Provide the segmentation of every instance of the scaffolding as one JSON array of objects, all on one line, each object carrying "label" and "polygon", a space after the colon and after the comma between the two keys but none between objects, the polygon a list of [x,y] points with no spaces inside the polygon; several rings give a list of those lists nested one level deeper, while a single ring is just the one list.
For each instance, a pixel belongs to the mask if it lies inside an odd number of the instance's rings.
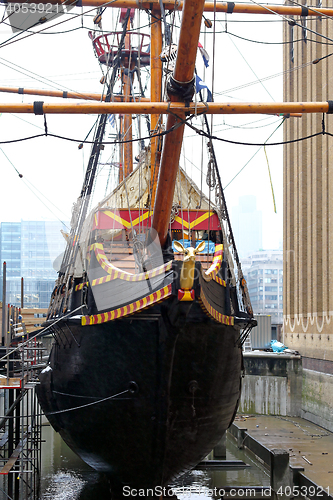
[{"label": "scaffolding", "polygon": [[3,344],[0,348],[0,498],[14,500],[38,500],[39,496],[40,471],[41,463],[41,434],[42,412],[38,402],[35,389],[38,382],[38,373],[45,364],[43,354],[44,348],[41,342],[34,338],[30,339],[20,316],[20,311],[9,305],[8,312],[8,326]]}]

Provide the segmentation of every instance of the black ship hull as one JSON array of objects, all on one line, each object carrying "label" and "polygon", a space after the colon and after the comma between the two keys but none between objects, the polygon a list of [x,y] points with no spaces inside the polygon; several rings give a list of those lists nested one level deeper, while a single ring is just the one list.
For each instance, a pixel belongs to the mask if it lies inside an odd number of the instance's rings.
[{"label": "black ship hull", "polygon": [[121,319],[95,325],[82,327],[78,319],[64,319],[56,324],[53,331],[55,340],[50,357],[50,366],[40,374],[39,400],[48,419],[64,440],[84,461],[97,470],[110,474],[120,483],[142,487],[163,486],[177,476],[195,466],[214,447],[233,420],[240,396],[242,353],[239,341],[239,327],[219,323],[207,316],[197,301],[190,304],[180,302],[173,296],[161,303],[153,306],[146,311]]}]

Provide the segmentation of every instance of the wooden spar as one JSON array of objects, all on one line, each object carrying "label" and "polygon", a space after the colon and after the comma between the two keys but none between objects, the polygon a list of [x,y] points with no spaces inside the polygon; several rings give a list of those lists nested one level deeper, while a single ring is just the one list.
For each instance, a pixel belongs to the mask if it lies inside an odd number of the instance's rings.
[{"label": "wooden spar", "polygon": [[[166,129],[169,130],[176,126],[176,128],[165,136],[162,154],[152,222],[152,229],[157,232],[162,248],[166,242],[177,174],[178,170],[185,125],[182,121],[185,119],[185,108],[182,113],[178,113],[178,117],[170,114],[168,116],[166,125]],[[189,95],[189,91],[194,91],[193,85],[194,73],[197,49],[204,5],[204,0],[185,0],[183,9],[181,26],[176,60],[173,75],[168,84],[168,92],[171,102],[191,101],[193,93]]]},{"label": "wooden spar", "polygon": [[[66,98],[88,100],[105,101],[105,95],[94,93],[82,93],[67,91],[55,91],[35,89],[30,89],[14,87],[0,87],[0,92],[9,93],[13,93],[31,95],[36,95],[54,97]],[[116,102],[124,102],[125,100],[124,96],[118,95],[113,95],[112,99]],[[140,97],[138,100],[142,102],[150,102],[149,98]],[[132,101],[134,97],[130,96],[126,101]]]},{"label": "wooden spar", "polygon": [[[277,14],[289,16],[300,16],[304,15],[318,17],[323,16],[333,16],[333,8],[325,8],[279,5],[261,5],[227,2],[212,2],[207,1],[204,5],[204,12],[210,12],[233,13],[260,14]],[[140,2],[136,0],[115,0],[109,3],[105,3],[105,0],[80,0],[80,6],[87,7],[100,7],[125,8],[140,9],[144,10],[149,9],[158,9],[159,5],[159,0],[146,1]],[[166,10],[182,10],[184,3],[183,1],[177,2],[173,0],[163,0],[163,4]],[[66,5],[67,6],[71,3],[66,0],[39,0],[38,4]],[[13,4],[25,4],[27,0],[16,0]],[[77,4],[74,0],[73,5]]]},{"label": "wooden spar", "polygon": [[[151,90],[150,92],[151,100],[155,102],[161,101],[162,95],[162,62],[160,56],[162,49],[162,35],[160,14],[158,10],[153,10],[153,21],[151,24],[151,47],[150,51],[151,69]],[[151,206],[154,206],[155,200],[161,152],[159,147],[160,139],[159,137],[153,137],[151,140],[151,183],[150,187],[151,193]],[[153,114],[151,117],[151,130],[153,134],[160,131],[157,129],[159,122],[159,115]]]},{"label": "wooden spar", "polygon": [[[123,121],[123,132],[121,137],[125,141],[123,145],[123,174],[124,178],[128,176],[133,170],[133,158],[132,135],[132,114],[125,114]],[[131,95],[131,79],[130,72],[134,67],[134,63],[126,58],[125,63],[125,67],[121,70],[122,75],[123,89],[122,93],[125,99],[125,102],[128,102]],[[125,49],[130,51],[130,37],[128,32],[125,37]],[[128,18],[127,25],[127,30],[131,29],[130,18]]]},{"label": "wooden spar", "polygon": [[[188,108],[185,104],[180,102],[155,102],[145,103],[141,102],[135,103],[74,103],[58,104],[44,103],[42,107],[44,114],[153,114],[162,114],[175,113],[182,117],[186,111],[192,114],[258,114],[283,115],[309,113],[327,113],[329,110],[329,101],[322,102],[297,102],[263,103],[190,103]],[[0,103],[0,113],[34,113],[34,104]]]},{"label": "wooden spar", "polygon": [[[124,150],[123,145],[121,142],[119,145],[119,183],[123,181],[124,177]],[[119,118],[120,137],[123,137],[124,123],[124,116],[121,115]]]},{"label": "wooden spar", "polygon": [[[124,166],[124,177],[127,177],[133,170],[133,159],[132,136],[132,114],[125,114],[123,120],[123,129],[122,140],[130,142],[124,142],[123,146]],[[123,92],[125,99],[130,95],[131,89],[129,70],[129,67],[126,75],[126,69],[122,69],[123,87]]]}]

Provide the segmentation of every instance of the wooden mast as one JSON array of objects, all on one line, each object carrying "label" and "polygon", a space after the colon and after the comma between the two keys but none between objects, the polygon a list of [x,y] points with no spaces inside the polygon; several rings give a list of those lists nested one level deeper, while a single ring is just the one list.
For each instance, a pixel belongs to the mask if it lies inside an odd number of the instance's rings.
[{"label": "wooden mast", "polygon": [[[119,145],[119,183],[121,183],[126,175],[124,175],[124,169],[125,171],[124,162],[124,150],[123,145],[121,142]],[[120,140],[122,140],[124,133],[124,116],[121,114],[119,117],[119,122]]]},{"label": "wooden mast", "polygon": [[[123,178],[127,177],[133,170],[133,159],[132,136],[132,114],[125,114],[122,122],[123,126],[122,135],[122,140],[127,141],[122,145],[123,153],[122,155],[123,159],[122,163],[123,165]],[[123,93],[125,102],[128,102],[131,95],[131,77],[130,72],[134,65],[133,61],[129,61],[129,57],[126,57],[122,71],[122,80],[123,84],[122,93]],[[131,40],[128,31],[125,37],[125,50],[130,53],[131,45]],[[127,30],[129,30],[131,26],[131,21],[129,16],[127,23]]]},{"label": "wooden mast", "polygon": [[[125,114],[123,118],[123,127],[122,140],[127,141],[123,145],[124,171],[124,177],[127,177],[133,170],[133,159],[132,136],[132,114]],[[130,75],[129,76],[130,67],[126,68],[123,68],[122,72],[123,84],[123,91],[125,98],[125,102],[127,102],[127,99],[130,94],[131,90]]]},{"label": "wooden mast", "polygon": [[[163,148],[157,189],[152,222],[152,227],[158,234],[162,248],[166,242],[176,180],[180,157],[185,125],[183,121],[185,118],[185,112],[178,114],[179,118],[173,115],[169,114],[167,119],[166,130],[170,130],[174,127],[177,127],[166,135]],[[198,43],[204,4],[204,0],[185,0],[184,4],[180,34],[177,55],[173,76],[169,79],[168,92],[171,102],[185,102],[187,105],[192,98],[194,90],[194,73]]]},{"label": "wooden mast", "polygon": [[[160,10],[155,9],[152,11],[153,19],[151,23],[151,70],[151,93],[150,91],[151,100],[156,102],[161,101],[162,95],[162,62],[160,56],[162,49],[162,32],[161,27]],[[151,206],[154,206],[155,200],[161,152],[159,147],[160,143],[160,137],[153,137],[151,140],[151,191]],[[151,115],[151,131],[152,133],[156,132],[159,121],[159,115]]]}]

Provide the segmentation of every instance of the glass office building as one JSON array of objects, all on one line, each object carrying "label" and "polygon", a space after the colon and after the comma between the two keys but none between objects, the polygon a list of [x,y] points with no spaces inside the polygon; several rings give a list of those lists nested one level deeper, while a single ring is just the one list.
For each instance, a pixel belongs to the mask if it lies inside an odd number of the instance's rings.
[{"label": "glass office building", "polygon": [[0,227],[0,257],[1,265],[0,300],[3,300],[3,262],[6,261],[6,303],[17,306],[21,305],[21,277],[23,277],[24,287],[24,307],[35,308],[48,308],[50,297],[57,277],[57,273],[53,266],[54,260],[65,250],[65,241],[60,230],[66,231],[65,225],[60,222],[46,221],[22,221],[20,222],[1,222]]},{"label": "glass office building", "polygon": [[272,324],[283,324],[283,252],[279,250],[262,250],[251,255],[246,259],[242,260],[242,268],[246,279],[254,314],[270,315]]}]

